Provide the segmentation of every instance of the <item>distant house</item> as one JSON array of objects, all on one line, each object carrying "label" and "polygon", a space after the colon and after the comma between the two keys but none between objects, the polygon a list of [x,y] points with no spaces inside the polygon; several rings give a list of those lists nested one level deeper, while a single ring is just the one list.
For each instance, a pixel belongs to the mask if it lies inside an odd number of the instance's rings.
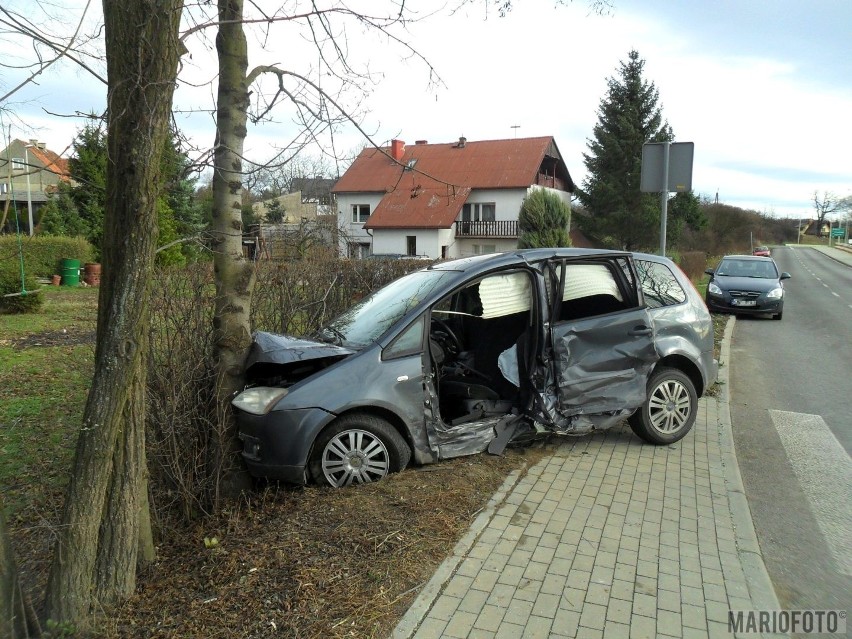
[{"label": "distant house", "polygon": [[305,186],[309,191],[298,191],[252,204],[252,209],[257,223],[248,228],[244,238],[244,254],[255,259],[292,259],[323,248],[334,251],[337,244],[337,220],[333,197],[329,190],[334,181],[330,179],[316,178],[302,181],[294,181],[294,185]]},{"label": "distant house", "polygon": [[0,208],[5,211],[8,202],[8,215],[4,218],[0,211],[0,230],[15,231],[15,212],[17,212],[20,227],[23,232],[30,232],[30,219],[36,227],[39,219],[39,210],[56,190],[61,182],[70,182],[68,161],[46,147],[45,143],[32,139],[27,142],[16,139],[0,153]]},{"label": "distant house", "polygon": [[533,188],[553,189],[568,205],[575,186],[553,137],[479,141],[469,141],[462,137],[456,143],[430,144],[422,140],[408,146],[399,140],[393,140],[391,146],[380,149],[364,149],[331,190],[337,198],[340,251],[350,257],[365,257],[372,254],[398,254],[438,259],[509,250],[517,247],[519,210],[524,199]]}]

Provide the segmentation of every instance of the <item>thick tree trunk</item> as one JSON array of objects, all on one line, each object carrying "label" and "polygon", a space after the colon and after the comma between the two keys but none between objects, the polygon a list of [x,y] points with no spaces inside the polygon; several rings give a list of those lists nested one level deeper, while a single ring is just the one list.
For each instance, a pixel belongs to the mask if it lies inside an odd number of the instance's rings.
[{"label": "thick tree trunk", "polygon": [[180,49],[178,33],[183,0],[103,0],[108,77],[108,129],[107,210],[102,261],[104,274],[100,288],[95,372],[85,408],[46,597],[46,616],[58,622],[80,623],[90,611],[95,594],[110,601],[129,595],[134,587],[141,478],[145,468],[138,447],[144,445],[145,342],[149,318],[149,284],[153,270],[157,235],[157,201],[162,150],[168,128]]},{"label": "thick tree trunk", "polygon": [[216,506],[221,496],[233,496],[250,484],[239,454],[239,443],[229,403],[234,393],[242,389],[244,361],[250,342],[250,307],[255,278],[255,265],[242,255],[242,202],[243,186],[242,157],[245,138],[249,100],[246,70],[248,63],[246,40],[241,21],[243,17],[243,0],[218,0],[220,25],[216,40],[219,63],[219,79],[217,105],[217,131],[214,155],[213,200],[214,269],[217,292],[214,325],[214,353],[217,371],[217,393],[219,427],[213,438],[211,472],[215,480],[216,493],[213,497]]},{"label": "thick tree trunk", "polygon": [[0,497],[0,637],[11,639],[19,639],[38,636],[40,633],[35,619],[20,586],[12,549],[5,522],[2,499]]}]

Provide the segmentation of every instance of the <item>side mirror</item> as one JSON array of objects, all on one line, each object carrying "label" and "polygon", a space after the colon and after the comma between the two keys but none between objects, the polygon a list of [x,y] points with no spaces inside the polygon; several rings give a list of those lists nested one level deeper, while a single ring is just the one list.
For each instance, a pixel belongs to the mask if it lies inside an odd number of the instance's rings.
[{"label": "side mirror", "polygon": [[715,275],[714,274],[714,269],[710,268],[706,268],[708,269],[705,269],[705,273],[711,276]]},{"label": "side mirror", "polygon": [[788,272],[782,272],[779,279],[782,280],[789,279],[792,277],[790,273]]}]

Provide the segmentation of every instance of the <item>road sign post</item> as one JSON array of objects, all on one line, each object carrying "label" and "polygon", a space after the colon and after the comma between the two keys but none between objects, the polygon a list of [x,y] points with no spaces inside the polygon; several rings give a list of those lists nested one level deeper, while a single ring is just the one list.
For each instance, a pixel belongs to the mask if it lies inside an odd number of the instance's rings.
[{"label": "road sign post", "polygon": [[691,192],[692,173],[694,150],[694,143],[690,142],[675,143],[669,142],[660,143],[644,143],[642,151],[642,159],[640,185],[640,192],[661,192],[661,225],[660,254],[664,256],[666,247],[667,217],[667,205],[669,192]]}]

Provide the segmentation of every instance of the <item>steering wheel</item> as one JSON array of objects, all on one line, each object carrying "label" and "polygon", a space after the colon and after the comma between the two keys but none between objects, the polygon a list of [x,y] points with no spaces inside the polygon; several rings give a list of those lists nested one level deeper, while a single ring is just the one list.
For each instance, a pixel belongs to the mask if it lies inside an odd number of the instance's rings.
[{"label": "steering wheel", "polygon": [[450,341],[450,345],[453,351],[452,355],[456,355],[463,350],[462,342],[445,321],[435,317],[432,317],[431,321],[437,325],[442,332],[446,334]]}]

